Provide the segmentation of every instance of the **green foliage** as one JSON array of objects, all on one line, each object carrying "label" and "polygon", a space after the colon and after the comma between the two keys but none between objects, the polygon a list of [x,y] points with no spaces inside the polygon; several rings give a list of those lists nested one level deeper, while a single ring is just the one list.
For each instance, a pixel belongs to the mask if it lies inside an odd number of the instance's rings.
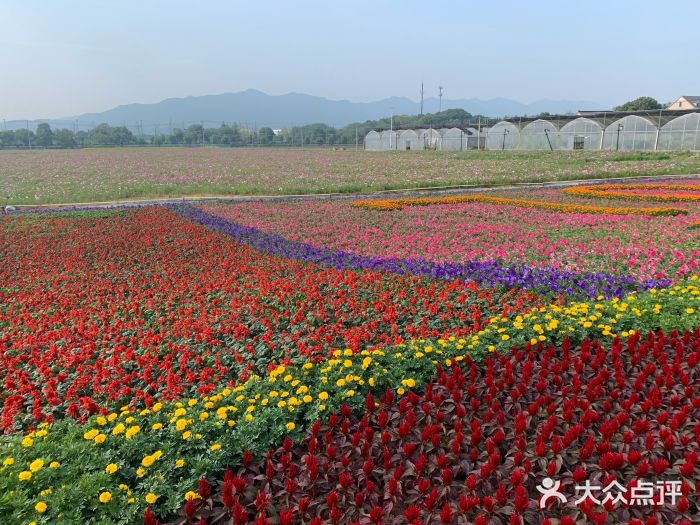
[{"label": "green foliage", "polygon": [[636,99],[615,107],[613,109],[616,111],[632,111],[653,110],[662,109],[663,106],[655,99],[651,97],[647,96],[643,96]]}]

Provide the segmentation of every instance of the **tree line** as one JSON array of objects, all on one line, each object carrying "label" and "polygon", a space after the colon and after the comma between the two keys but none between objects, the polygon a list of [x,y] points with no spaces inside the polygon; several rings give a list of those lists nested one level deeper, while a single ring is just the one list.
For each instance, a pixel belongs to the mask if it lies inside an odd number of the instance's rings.
[{"label": "tree line", "polygon": [[363,144],[365,134],[372,129],[393,129],[440,127],[466,127],[476,124],[480,117],[484,125],[490,121],[486,117],[474,116],[461,109],[450,109],[438,113],[419,115],[397,115],[380,119],[354,123],[338,128],[319,123],[274,130],[270,127],[254,129],[236,124],[223,123],[217,128],[204,127],[200,124],[194,124],[184,128],[176,128],[167,133],[134,133],[125,126],[112,126],[103,123],[87,131],[64,128],[54,130],[48,123],[40,123],[35,131],[24,128],[12,131],[0,131],[0,148],[68,148],[106,146],[145,145],[209,145],[234,146],[326,146]]}]

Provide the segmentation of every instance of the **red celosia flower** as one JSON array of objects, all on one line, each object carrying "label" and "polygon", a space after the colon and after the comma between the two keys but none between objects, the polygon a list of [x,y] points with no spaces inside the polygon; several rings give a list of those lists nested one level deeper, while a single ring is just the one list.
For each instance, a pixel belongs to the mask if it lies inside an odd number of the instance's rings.
[{"label": "red celosia flower", "polygon": [[144,517],[144,525],[160,525],[160,523],[149,507],[145,510]]},{"label": "red celosia flower", "polygon": [[205,500],[208,499],[212,491],[211,486],[208,481],[204,478],[199,478],[199,484],[198,489],[200,497]]},{"label": "red celosia flower", "polygon": [[411,522],[420,518],[422,511],[418,506],[414,505],[409,505],[404,512],[405,519],[409,522]]},{"label": "red celosia flower", "polygon": [[373,507],[370,512],[369,514],[370,520],[372,523],[379,524],[384,516],[384,512],[382,508],[380,507]]},{"label": "red celosia flower", "polygon": [[280,525],[294,525],[294,511],[291,509],[287,510],[280,510],[278,515],[279,517],[279,521]]},{"label": "red celosia flower", "polygon": [[451,509],[448,503],[445,503],[442,508],[440,514],[440,522],[444,525],[448,525],[452,523],[453,519],[453,514]]}]

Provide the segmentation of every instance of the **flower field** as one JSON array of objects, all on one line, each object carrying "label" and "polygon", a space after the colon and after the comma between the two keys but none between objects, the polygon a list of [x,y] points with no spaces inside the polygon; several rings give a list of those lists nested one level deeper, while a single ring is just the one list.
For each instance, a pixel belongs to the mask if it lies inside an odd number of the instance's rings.
[{"label": "flower field", "polygon": [[[606,188],[601,184],[576,191],[495,192],[480,198],[403,200],[397,206],[365,206],[357,200],[169,205],[0,215],[0,523],[157,523],[191,524],[694,524],[700,514],[700,215],[695,199],[660,200],[651,206],[683,213],[647,215],[645,199],[629,200],[627,188],[644,196],[658,191],[677,196],[694,192],[690,182]],[[554,499],[540,508],[544,479],[558,480],[566,501]],[[592,498],[579,498],[581,484],[595,490]],[[591,187],[611,194],[594,201]],[[644,499],[638,493],[651,487],[656,493]],[[523,207],[522,201],[552,205]],[[586,206],[609,211],[586,213]]]},{"label": "flower field", "polygon": [[193,196],[262,195],[281,195],[338,192],[368,192],[393,188],[415,188],[458,185],[482,185],[646,175],[695,174],[700,172],[700,153],[672,152],[631,157],[626,152],[590,151],[521,152],[505,151],[426,152],[364,152],[360,143],[358,152],[352,147],[342,151],[323,149],[304,150],[236,148],[96,148],[73,150],[0,151],[0,206],[13,204],[77,203],[139,198]]}]

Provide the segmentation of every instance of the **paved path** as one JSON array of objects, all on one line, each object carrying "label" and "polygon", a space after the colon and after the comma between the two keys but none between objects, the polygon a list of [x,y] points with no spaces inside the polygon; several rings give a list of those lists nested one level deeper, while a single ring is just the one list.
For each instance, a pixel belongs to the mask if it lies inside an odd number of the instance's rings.
[{"label": "paved path", "polygon": [[327,199],[390,198],[394,196],[403,196],[427,194],[443,194],[473,192],[484,192],[498,190],[510,190],[532,188],[558,188],[590,183],[604,182],[609,183],[634,180],[679,179],[700,179],[700,174],[684,174],[680,175],[649,175],[634,177],[619,177],[569,180],[563,181],[514,183],[488,186],[476,185],[441,186],[421,188],[411,188],[384,190],[366,193],[332,193],[288,195],[198,195],[179,197],[90,202],[74,203],[25,205],[13,205],[9,207],[18,210],[27,210],[52,209],[59,210],[67,208],[104,208],[137,206],[191,202],[251,202],[270,201],[274,202],[295,201]]}]

